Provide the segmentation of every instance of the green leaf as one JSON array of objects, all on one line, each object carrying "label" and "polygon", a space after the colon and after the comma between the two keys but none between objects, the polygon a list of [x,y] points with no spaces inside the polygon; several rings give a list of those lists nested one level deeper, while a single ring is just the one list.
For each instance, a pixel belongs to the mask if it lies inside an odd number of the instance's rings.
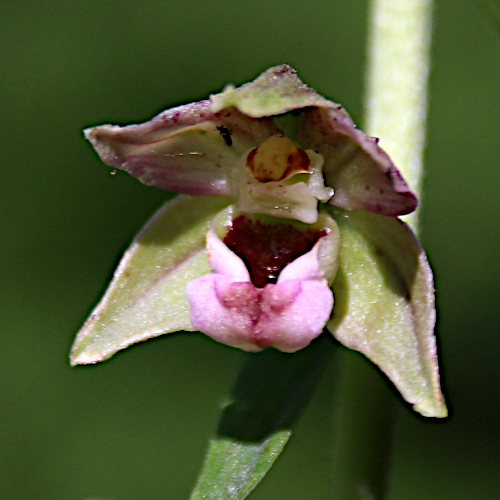
[{"label": "green leaf", "polygon": [[396,218],[388,217],[363,211],[346,211],[331,209],[341,233],[340,265],[333,287],[335,298],[334,316],[327,326],[336,338],[348,347],[361,352],[377,365],[395,385],[406,400],[414,405],[415,410],[427,417],[445,417],[447,412],[440,389],[435,340],[433,333],[435,323],[434,290],[432,274],[424,252],[409,228]]},{"label": "green leaf", "polygon": [[70,356],[71,365],[100,362],[132,344],[167,333],[183,330],[193,331],[185,289],[188,282],[210,271],[205,246],[205,236],[213,217],[230,203],[229,198],[179,196],[162,207],[138,234],[124,255],[111,283],[103,298],[87,320],[75,339]]},{"label": "green leaf", "polygon": [[210,443],[205,462],[190,500],[237,500],[246,498],[262,479],[278,457],[292,433],[293,426],[307,404],[320,375],[333,354],[335,344],[325,334],[304,349],[292,354],[286,354],[269,348],[259,353],[249,355],[232,392],[230,403],[223,411],[216,436]]}]

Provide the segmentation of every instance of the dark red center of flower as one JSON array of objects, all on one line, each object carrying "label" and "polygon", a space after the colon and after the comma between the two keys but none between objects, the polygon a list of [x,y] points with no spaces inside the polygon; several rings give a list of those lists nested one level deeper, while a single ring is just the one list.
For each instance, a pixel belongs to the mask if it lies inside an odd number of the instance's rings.
[{"label": "dark red center of flower", "polygon": [[286,265],[300,256],[310,251],[319,238],[328,234],[328,229],[312,230],[301,230],[290,224],[265,224],[257,220],[253,220],[244,216],[240,216],[232,221],[232,225],[223,241],[231,250],[243,260],[251,276],[252,283],[258,288],[262,288],[268,283],[276,283],[280,272]]}]

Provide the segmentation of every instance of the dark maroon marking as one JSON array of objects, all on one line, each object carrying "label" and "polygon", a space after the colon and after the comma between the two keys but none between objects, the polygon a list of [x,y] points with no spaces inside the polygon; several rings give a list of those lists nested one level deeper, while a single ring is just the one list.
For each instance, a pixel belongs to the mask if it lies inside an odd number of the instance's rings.
[{"label": "dark maroon marking", "polygon": [[302,231],[290,224],[266,224],[240,215],[232,221],[232,225],[223,241],[232,251],[242,259],[250,273],[252,282],[257,288],[262,288],[268,283],[276,283],[279,274],[286,265],[300,256],[310,251],[319,238],[328,234],[328,229]]}]

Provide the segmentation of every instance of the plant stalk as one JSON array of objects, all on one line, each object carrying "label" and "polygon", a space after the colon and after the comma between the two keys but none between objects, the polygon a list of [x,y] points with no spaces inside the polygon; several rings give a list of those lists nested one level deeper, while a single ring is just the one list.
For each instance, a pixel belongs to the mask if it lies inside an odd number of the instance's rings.
[{"label": "plant stalk", "polygon": [[[365,101],[365,129],[368,134],[378,137],[381,145],[388,153],[414,192],[420,197],[423,183],[423,153],[425,145],[427,106],[427,93],[430,62],[430,52],[432,13],[432,0],[372,0],[370,8],[367,71],[367,83]],[[416,231],[418,212],[414,212],[405,219]]]},{"label": "plant stalk", "polygon": [[[423,175],[423,152],[425,145],[425,134],[432,12],[432,0],[372,0],[370,4],[368,44],[367,79],[365,102],[365,129],[367,133],[380,139],[381,147],[387,151],[413,191],[421,198]],[[392,431],[394,424],[394,397],[387,382],[370,362],[357,353],[346,349],[339,353],[342,357],[338,387],[334,396],[332,500],[380,500],[384,498],[390,461]],[[414,212],[404,219],[414,230],[418,231],[418,213]]]}]

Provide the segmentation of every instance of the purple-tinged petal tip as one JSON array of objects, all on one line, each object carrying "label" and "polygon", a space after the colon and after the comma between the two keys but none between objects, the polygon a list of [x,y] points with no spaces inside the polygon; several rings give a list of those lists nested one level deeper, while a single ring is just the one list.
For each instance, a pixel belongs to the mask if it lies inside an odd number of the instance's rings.
[{"label": "purple-tinged petal tip", "polygon": [[232,169],[239,161],[243,152],[258,145],[277,131],[271,120],[264,119],[260,120],[251,119],[235,109],[227,109],[220,112],[213,112],[206,100],[166,110],[148,122],[121,127],[117,125],[103,125],[85,129],[84,134],[105,164],[115,168],[125,170],[145,184],[171,191],[194,195],[231,195],[230,175]]},{"label": "purple-tinged petal tip", "polygon": [[387,154],[378,145],[377,140],[358,130],[349,116],[344,111],[331,108],[315,108],[305,113],[301,128],[300,137],[301,143],[323,155],[326,184],[334,188],[334,195],[330,201],[331,204],[348,210],[364,210],[390,216],[398,216],[412,212],[418,206],[418,201]]}]

